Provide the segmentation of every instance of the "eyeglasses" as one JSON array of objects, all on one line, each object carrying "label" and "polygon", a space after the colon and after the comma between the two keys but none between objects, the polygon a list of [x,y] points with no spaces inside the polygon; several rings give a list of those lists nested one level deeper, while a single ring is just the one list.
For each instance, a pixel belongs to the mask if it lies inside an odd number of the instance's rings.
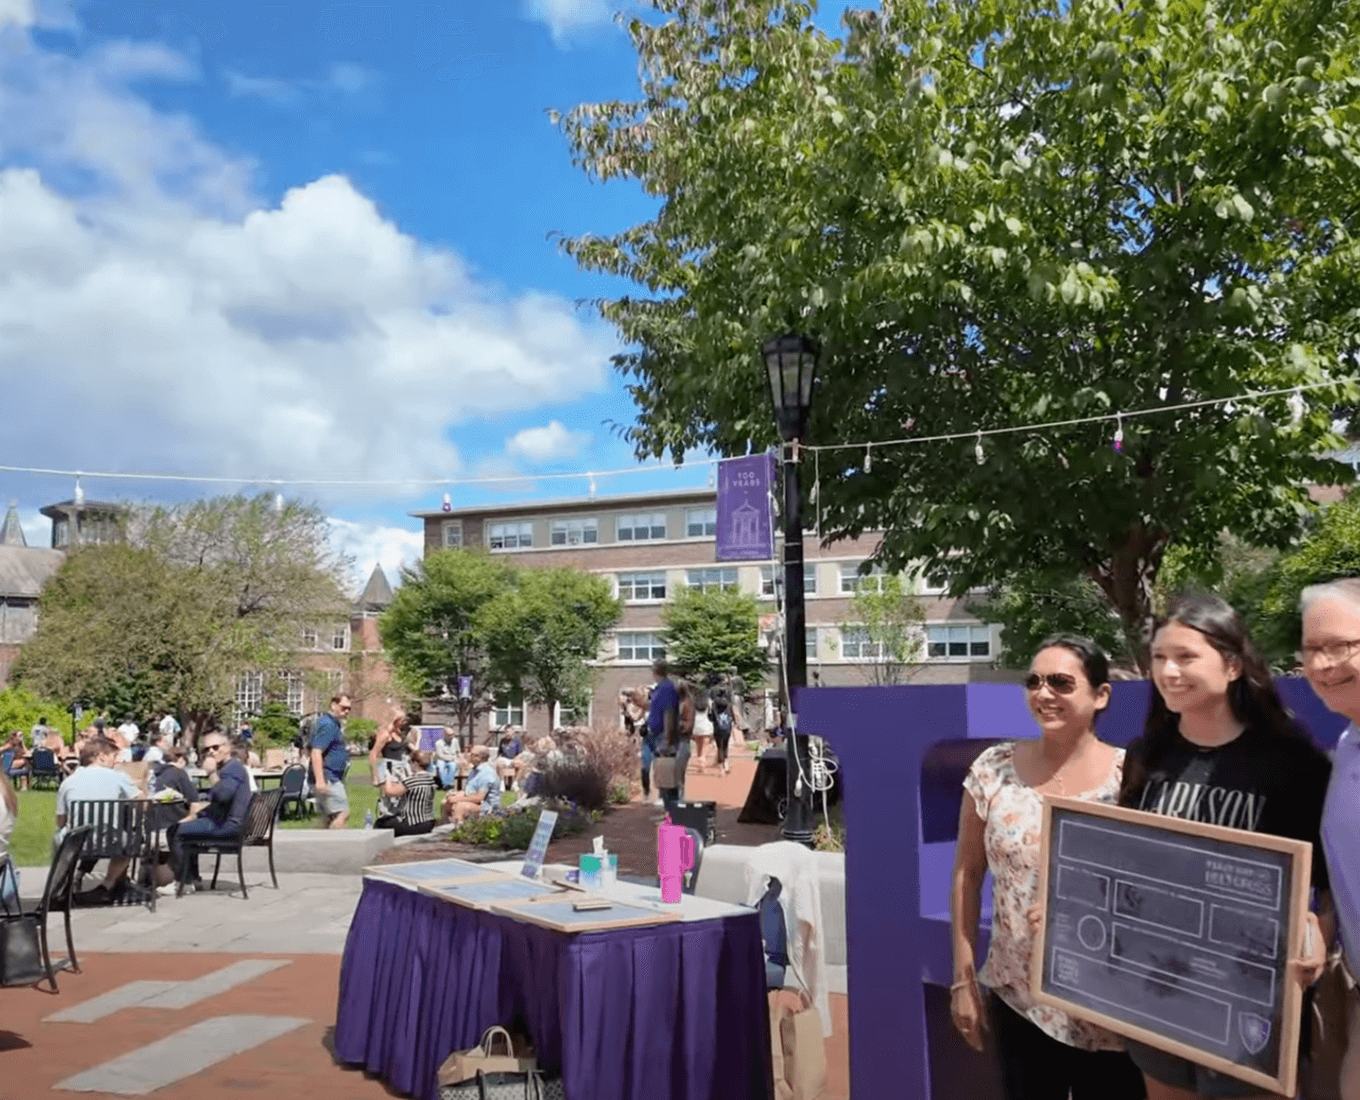
[{"label": "eyeglasses", "polygon": [[1075,691],[1078,683],[1077,678],[1069,674],[1057,673],[1043,675],[1032,672],[1024,682],[1025,689],[1031,692],[1036,691],[1046,684],[1058,695],[1069,695]]},{"label": "eyeglasses", "polygon": [[1350,658],[1360,644],[1360,638],[1344,641],[1334,641],[1302,646],[1295,654],[1296,659],[1304,665],[1315,663],[1322,657],[1331,663],[1340,663]]}]

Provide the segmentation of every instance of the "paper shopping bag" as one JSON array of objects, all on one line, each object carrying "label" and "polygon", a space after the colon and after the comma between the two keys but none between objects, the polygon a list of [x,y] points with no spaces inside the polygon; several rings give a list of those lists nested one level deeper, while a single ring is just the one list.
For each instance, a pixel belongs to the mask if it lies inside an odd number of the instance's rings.
[{"label": "paper shopping bag", "polygon": [[677,762],[674,756],[656,757],[653,764],[652,777],[653,784],[658,790],[665,789],[674,789],[677,785]]},{"label": "paper shopping bag", "polygon": [[780,1020],[780,1044],[782,1048],[784,1074],[791,1100],[816,1100],[825,1085],[827,1070],[825,1043],[820,1015],[804,994],[800,1010],[786,1014]]},{"label": "paper shopping bag", "polygon": [[[479,1045],[473,1049],[451,1053],[438,1070],[438,1084],[442,1086],[474,1080],[480,1071],[484,1073],[527,1073],[537,1069],[536,1057],[531,1048],[515,1052],[510,1034],[502,1027],[494,1025],[485,1032]],[[496,1051],[498,1039],[502,1041],[500,1053]]]}]

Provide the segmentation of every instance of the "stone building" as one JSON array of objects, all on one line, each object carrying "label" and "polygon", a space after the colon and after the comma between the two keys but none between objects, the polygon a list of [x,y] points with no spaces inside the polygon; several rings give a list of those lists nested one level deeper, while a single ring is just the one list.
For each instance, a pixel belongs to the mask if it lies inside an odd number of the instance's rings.
[{"label": "stone building", "polygon": [[42,588],[59,566],[65,555],[59,550],[27,546],[15,505],[11,502],[0,530],[0,688],[7,682],[10,665],[17,656],[20,647],[32,634],[36,627],[38,598]]},{"label": "stone building", "polygon": [[[425,554],[449,547],[483,548],[527,566],[570,566],[606,577],[625,604],[623,617],[604,645],[590,715],[547,715],[508,697],[481,721],[480,734],[508,723],[538,734],[566,720],[611,720],[616,714],[619,689],[650,684],[650,661],[664,653],[661,612],[669,594],[678,588],[736,586],[761,600],[762,642],[768,646],[776,628],[775,564],[715,562],[716,492],[712,488],[532,503],[506,504],[410,513],[423,521]],[[872,534],[822,548],[812,530],[805,538],[806,619],[809,683],[828,685],[864,684],[875,655],[872,641],[851,622],[851,599],[860,565],[874,554],[879,538]],[[904,576],[905,585],[920,596],[926,608],[926,658],[911,674],[911,683],[954,683],[1015,678],[994,668],[999,628],[981,622],[966,609],[967,600],[945,597],[946,577]],[[773,667],[765,687],[769,692],[777,681]]]}]

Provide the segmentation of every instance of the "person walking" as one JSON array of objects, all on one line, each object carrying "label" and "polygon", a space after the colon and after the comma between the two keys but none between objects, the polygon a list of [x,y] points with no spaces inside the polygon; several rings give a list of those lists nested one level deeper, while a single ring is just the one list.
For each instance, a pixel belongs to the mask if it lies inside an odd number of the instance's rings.
[{"label": "person walking", "polygon": [[[641,776],[644,801],[650,798],[651,768],[658,751],[673,739],[677,721],[679,697],[676,687],[669,677],[667,664],[662,658],[653,663],[654,686],[650,697],[646,730],[642,738],[641,755]],[[656,805],[662,805],[663,801],[658,790]]]},{"label": "person walking", "polygon": [[658,755],[674,757],[675,763],[675,786],[660,790],[663,803],[669,810],[676,802],[683,801],[687,768],[692,752],[692,736],[694,727],[695,709],[692,686],[687,682],[683,680],[677,687],[676,719],[673,736],[667,739]]},{"label": "person walking", "polygon": [[349,697],[345,692],[332,696],[328,712],[319,716],[315,724],[310,746],[311,763],[318,807],[328,818],[328,829],[342,829],[346,827],[349,809],[344,781],[348,766],[348,754],[343,738],[342,723],[353,708]]},{"label": "person walking", "polygon": [[[1031,1000],[1029,972],[1034,942],[1044,795],[1053,794],[1114,803],[1122,780],[1124,751],[1099,740],[1095,726],[1111,695],[1107,657],[1087,638],[1057,635],[1044,641],[1032,660],[1025,686],[1028,708],[1041,733],[1037,739],[1005,742],[985,750],[972,764],[965,779],[951,894],[951,929],[954,963],[950,1013],[956,1030],[975,1051],[984,1050],[984,1034],[991,1030],[1006,1100],[1103,1100],[1143,1100],[1143,1077],[1124,1051],[1122,1039],[1112,1033]],[[981,972],[974,972],[983,878],[989,870],[993,877],[993,920],[989,951]]]},{"label": "person walking", "polygon": [[[1142,736],[1128,747],[1119,801],[1126,807],[1167,816],[1306,841],[1313,845],[1312,884],[1321,897],[1330,885],[1320,837],[1322,810],[1331,772],[1330,761],[1289,714],[1277,692],[1267,666],[1235,610],[1214,596],[1194,596],[1179,599],[1155,625],[1151,648],[1152,697]],[[1191,1100],[1195,1097],[1265,1097],[1260,1088],[1130,1039],[1128,1052],[1144,1074],[1149,1100]],[[1308,913],[1306,941],[1311,950],[1292,959],[1292,977],[1306,988],[1315,982],[1326,962],[1326,940],[1316,914]],[[1302,1028],[1299,1057],[1306,1057],[1310,1028]]]},{"label": "person walking", "polygon": [[730,692],[717,676],[710,677],[709,698],[710,705],[709,712],[717,758],[717,764],[725,775],[731,770],[728,758],[730,742],[735,721]]},{"label": "person walking", "polygon": [[693,748],[692,760],[697,770],[707,770],[707,753],[714,731],[710,715],[711,701],[706,689],[694,684],[691,688],[693,711],[692,742]]}]

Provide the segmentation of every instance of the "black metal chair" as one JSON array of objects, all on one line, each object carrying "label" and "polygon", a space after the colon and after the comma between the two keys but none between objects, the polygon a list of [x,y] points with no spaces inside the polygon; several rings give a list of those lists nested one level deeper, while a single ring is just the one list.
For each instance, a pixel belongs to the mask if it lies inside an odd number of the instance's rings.
[{"label": "black metal chair", "polygon": [[156,889],[141,885],[139,872],[142,862],[149,858],[154,861],[159,849],[159,832],[156,828],[154,815],[148,812],[155,806],[141,799],[120,800],[76,800],[69,803],[67,819],[70,826],[91,826],[92,832],[82,852],[78,876],[84,876],[97,860],[128,859],[126,886],[122,888],[122,898],[137,903],[144,903],[154,913],[156,902]]},{"label": "black metal chair", "polygon": [[258,791],[253,794],[242,829],[235,837],[217,838],[184,837],[178,842],[185,856],[181,862],[178,893],[182,893],[187,874],[190,854],[217,856],[210,888],[216,889],[222,855],[236,854],[238,867],[238,880],[244,900],[248,897],[243,870],[243,850],[248,847],[267,847],[271,878],[274,888],[278,888],[273,852],[273,834],[284,792],[281,786],[268,791]]},{"label": "black metal chair", "polygon": [[33,750],[30,765],[31,770],[30,783],[35,788],[46,783],[54,787],[58,787],[65,777],[65,773],[57,761],[53,750],[45,748],[38,748]]},{"label": "black metal chair", "polygon": [[[37,956],[25,971],[11,972],[7,964],[4,985],[9,986],[39,985],[45,980],[50,986],[48,992],[57,993],[56,971],[65,969],[80,973],[73,941],[70,912],[77,865],[84,845],[93,831],[89,825],[71,829],[62,840],[53,859],[42,897],[30,907],[21,900],[19,912],[3,914],[5,924],[30,931],[38,947]],[[67,957],[54,963],[51,957],[47,931],[47,915],[55,910],[64,914]]]},{"label": "black metal chair", "polygon": [[280,816],[290,816],[290,811],[300,817],[309,811],[312,801],[307,792],[307,769],[298,763],[285,768],[280,779],[279,789],[282,793],[280,808]]}]

